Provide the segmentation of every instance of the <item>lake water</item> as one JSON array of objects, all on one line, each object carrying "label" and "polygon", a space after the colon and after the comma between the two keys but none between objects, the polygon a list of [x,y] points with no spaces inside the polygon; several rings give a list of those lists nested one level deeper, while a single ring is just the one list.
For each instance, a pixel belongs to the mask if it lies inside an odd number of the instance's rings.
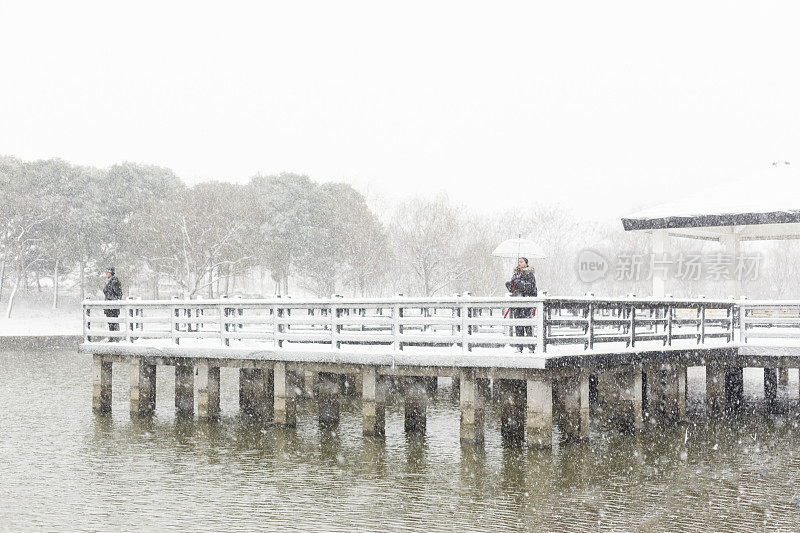
[{"label": "lake water", "polygon": [[388,405],[385,440],[363,439],[358,399],[347,399],[337,431],[319,429],[313,402],[300,403],[297,430],[282,430],[238,416],[237,371],[222,369],[222,420],[210,424],[174,418],[171,371],[159,373],[156,415],[151,419],[131,421],[128,412],[128,373],[125,365],[115,365],[113,416],[94,416],[91,410],[91,356],[80,356],[72,349],[55,348],[34,350],[4,349],[0,355],[3,379],[0,396],[0,529],[95,530],[121,529],[286,530],[600,530],[800,530],[800,431],[797,420],[797,374],[792,372],[789,387],[779,387],[781,414],[764,413],[760,370],[745,370],[746,412],[732,420],[711,425],[703,416],[703,369],[689,369],[689,425],[649,429],[637,436],[622,435],[594,423],[589,443],[561,443],[552,451],[531,451],[501,442],[497,415],[489,405],[485,446],[463,449],[458,442],[459,411],[448,387],[442,386],[429,406],[427,433],[423,436],[405,436],[401,404]]}]

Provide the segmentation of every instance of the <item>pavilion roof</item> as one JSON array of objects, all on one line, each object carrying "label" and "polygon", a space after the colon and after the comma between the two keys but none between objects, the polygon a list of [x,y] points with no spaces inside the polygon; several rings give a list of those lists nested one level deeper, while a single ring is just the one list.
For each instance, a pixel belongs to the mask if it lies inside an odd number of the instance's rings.
[{"label": "pavilion roof", "polygon": [[797,238],[800,234],[800,178],[794,187],[777,189],[761,183],[752,183],[750,188],[730,188],[716,192],[696,195],[682,200],[659,205],[622,217],[623,228],[627,231],[668,229],[672,235],[717,240],[721,235],[735,233],[745,240],[785,238]]}]

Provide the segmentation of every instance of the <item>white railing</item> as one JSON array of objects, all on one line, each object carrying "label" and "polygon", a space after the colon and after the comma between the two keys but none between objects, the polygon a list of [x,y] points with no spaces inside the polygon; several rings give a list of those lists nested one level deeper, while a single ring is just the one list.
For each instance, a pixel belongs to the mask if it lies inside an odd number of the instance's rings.
[{"label": "white railing", "polygon": [[753,301],[743,300],[740,306],[740,340],[743,344],[755,339],[774,339],[793,340],[800,339],[800,301]]},{"label": "white railing", "polygon": [[[582,344],[585,349],[593,349],[597,343],[622,343],[628,348],[645,342],[671,346],[677,341],[693,344],[706,344],[714,338],[719,342],[733,342],[738,302],[731,300],[691,300],[628,298],[619,299],[546,297],[542,298],[483,298],[475,297],[415,298],[398,297],[373,299],[295,299],[291,298],[145,301],[141,300],[87,301],[83,304],[84,340],[90,342],[108,338],[128,342],[152,339],[164,339],[179,345],[183,339],[215,339],[225,347],[244,342],[266,342],[282,348],[288,343],[324,344],[338,350],[343,345],[382,345],[398,350],[411,346],[459,347],[466,352],[479,348],[527,346],[544,353],[550,345]],[[105,310],[119,309],[119,317],[106,317]],[[111,330],[112,324],[118,324],[119,330]]]}]

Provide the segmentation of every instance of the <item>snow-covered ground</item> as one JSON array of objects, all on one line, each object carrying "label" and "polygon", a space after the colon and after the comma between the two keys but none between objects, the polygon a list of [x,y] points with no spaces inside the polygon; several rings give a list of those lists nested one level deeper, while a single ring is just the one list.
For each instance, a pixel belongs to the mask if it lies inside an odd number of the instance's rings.
[{"label": "snow-covered ground", "polygon": [[9,320],[5,316],[6,298],[2,302],[2,314],[0,314],[0,336],[42,336],[65,335],[78,335],[82,334],[81,309],[77,298],[63,297],[59,309],[53,310],[49,295],[42,293],[41,295],[33,294],[28,296],[22,295],[13,310],[12,316]]}]

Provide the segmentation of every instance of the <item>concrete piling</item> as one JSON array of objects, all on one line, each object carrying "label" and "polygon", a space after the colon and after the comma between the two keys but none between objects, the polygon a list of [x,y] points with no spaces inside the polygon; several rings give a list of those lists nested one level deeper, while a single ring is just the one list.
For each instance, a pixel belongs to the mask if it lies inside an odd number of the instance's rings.
[{"label": "concrete piling", "polygon": [[526,421],[525,409],[526,395],[526,382],[522,380],[499,379],[495,381],[496,392],[499,404],[501,423],[501,435],[503,439],[510,440],[524,440]]},{"label": "concrete piling", "polygon": [[726,409],[731,412],[735,412],[740,410],[743,404],[743,393],[744,389],[743,372],[743,367],[739,366],[731,366],[726,369],[725,382]]},{"label": "concrete piling", "polygon": [[710,362],[706,366],[706,405],[709,415],[718,416],[727,412],[732,412],[737,410],[741,407],[743,399],[743,368],[736,366],[727,366],[718,362]]},{"label": "concrete piling", "polygon": [[105,361],[102,355],[93,355],[93,412],[100,414],[111,413],[112,393],[112,361]]},{"label": "concrete piling", "polygon": [[778,376],[778,368],[769,368],[765,367],[763,371],[764,395],[767,408],[770,411],[774,411],[776,406],[777,400]]},{"label": "concrete piling", "polygon": [[184,416],[194,414],[194,380],[195,374],[193,365],[181,364],[175,366],[175,402],[176,414]]},{"label": "concrete piling", "polygon": [[130,412],[132,417],[151,415],[155,411],[156,396],[156,365],[146,363],[144,357],[135,357],[131,359],[130,370]]},{"label": "concrete piling", "polygon": [[387,383],[385,379],[381,379],[377,373],[375,367],[365,366],[362,370],[362,401],[363,435],[372,437],[385,435],[385,400]]},{"label": "concrete piling", "polygon": [[679,422],[685,420],[686,404],[686,367],[675,363],[667,363],[663,364],[652,364],[644,367],[644,379],[646,379],[643,396],[643,407],[646,412],[647,418],[654,423],[673,422]]},{"label": "concrete piling", "polygon": [[417,377],[407,377],[404,382],[405,430],[408,432],[424,432],[426,428],[427,400],[427,390],[425,378]]},{"label": "concrete piling", "polygon": [[561,382],[563,388],[564,410],[564,429],[566,437],[571,440],[584,440],[589,438],[589,375],[585,372],[579,372],[578,374],[568,377]]},{"label": "concrete piling", "polygon": [[205,421],[216,419],[219,415],[220,411],[220,367],[213,365],[207,361],[202,361],[196,365],[198,386],[198,419]]},{"label": "concrete piling", "polygon": [[326,426],[334,426],[339,423],[340,413],[340,375],[331,373],[319,373],[317,387],[318,420],[321,425]]},{"label": "concrete piling", "polygon": [[301,373],[303,377],[302,394],[303,398],[307,399],[314,398],[315,392],[315,386],[317,378],[317,373],[315,372],[305,371]]},{"label": "concrete piling", "polygon": [[530,377],[526,381],[526,443],[529,447],[538,448],[549,448],[552,444],[552,407],[553,391],[552,378],[543,374]]},{"label": "concrete piling", "polygon": [[260,419],[264,419],[271,418],[273,407],[273,375],[271,370],[259,368],[240,368],[239,383],[239,399],[240,409],[243,414]]},{"label": "concrete piling", "polygon": [[484,397],[480,392],[478,388],[478,383],[473,371],[466,370],[459,373],[459,387],[460,421],[460,440],[462,444],[469,445],[479,444],[483,442],[484,438]]},{"label": "concrete piling", "polygon": [[274,423],[280,427],[296,427],[296,392],[291,373],[287,370],[285,362],[276,362],[274,366]]},{"label": "concrete piling", "polygon": [[628,367],[617,371],[612,375],[616,390],[616,394],[611,398],[613,403],[610,407],[610,417],[621,430],[635,432],[640,431],[643,427],[642,394],[642,370],[641,365],[632,365]]},{"label": "concrete piling", "polygon": [[358,382],[357,375],[353,374],[342,374],[341,377],[341,392],[343,395],[351,397],[358,396],[360,392],[360,387]]}]

